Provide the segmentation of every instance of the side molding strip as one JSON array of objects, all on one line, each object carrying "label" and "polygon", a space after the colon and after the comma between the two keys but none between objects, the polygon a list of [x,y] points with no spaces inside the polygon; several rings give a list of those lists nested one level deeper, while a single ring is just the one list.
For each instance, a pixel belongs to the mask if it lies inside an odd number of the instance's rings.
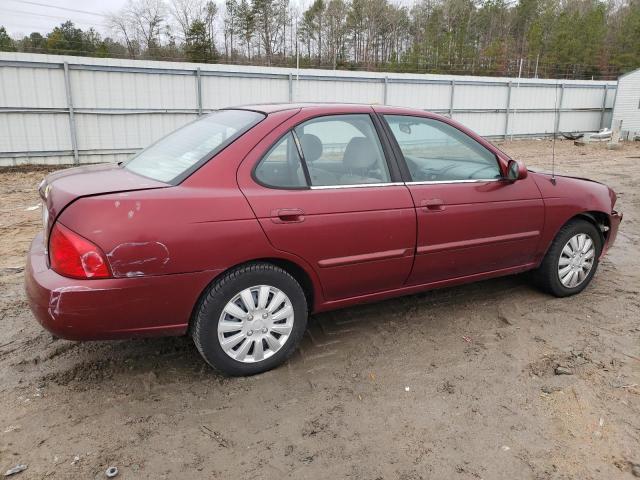
[{"label": "side molding strip", "polygon": [[536,237],[540,235],[540,231],[532,231],[491,237],[487,237],[469,240],[444,243],[432,245],[420,246],[417,247],[417,254],[424,254],[438,252],[446,250],[452,250],[472,247],[496,243],[500,243],[519,240]]},{"label": "side molding strip", "polygon": [[321,268],[341,266],[371,261],[383,260],[402,257],[407,255],[412,249],[398,249],[372,253],[326,259],[320,260],[318,263]]}]

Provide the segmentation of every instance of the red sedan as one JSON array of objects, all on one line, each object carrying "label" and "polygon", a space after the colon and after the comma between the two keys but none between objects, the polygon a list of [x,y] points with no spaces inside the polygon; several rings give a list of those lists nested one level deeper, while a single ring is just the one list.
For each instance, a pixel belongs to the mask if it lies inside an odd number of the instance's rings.
[{"label": "red sedan", "polygon": [[560,297],[578,293],[590,283],[602,256],[614,241],[622,215],[613,210],[617,197],[609,187],[589,180],[535,173],[453,120],[422,111],[383,106],[286,104],[223,109],[202,117],[162,139],[123,164],[79,167],[51,174],[41,183],[44,229],[33,241],[28,257],[26,289],[33,313],[41,324],[58,337],[79,340],[190,334],[206,362],[230,375],[256,374],[279,365],[293,352],[304,332],[308,314],[440,287],[532,270],[535,282],[546,291]]}]

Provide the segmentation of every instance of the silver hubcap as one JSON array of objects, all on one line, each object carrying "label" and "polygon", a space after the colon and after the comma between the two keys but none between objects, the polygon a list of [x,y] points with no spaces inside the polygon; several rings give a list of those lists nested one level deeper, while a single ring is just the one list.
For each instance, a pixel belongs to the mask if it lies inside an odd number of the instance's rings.
[{"label": "silver hubcap", "polygon": [[243,290],[232,298],[227,304],[219,318],[217,332],[220,345],[225,353],[232,358],[243,363],[252,363],[261,361],[268,358],[280,350],[287,340],[292,330],[294,319],[294,311],[290,300],[284,292],[272,286],[264,285],[258,285]]},{"label": "silver hubcap", "polygon": [[571,238],[565,245],[561,253],[558,265],[558,275],[561,282],[565,287],[573,288],[583,283],[589,274],[593,266],[595,258],[595,246],[590,236],[584,233],[579,233]]}]

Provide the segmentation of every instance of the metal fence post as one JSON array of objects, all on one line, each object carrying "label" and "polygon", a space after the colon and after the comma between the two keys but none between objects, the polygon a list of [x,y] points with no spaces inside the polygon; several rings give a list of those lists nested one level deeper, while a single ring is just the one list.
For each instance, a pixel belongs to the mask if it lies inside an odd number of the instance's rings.
[{"label": "metal fence post", "polygon": [[509,125],[510,112],[511,102],[512,87],[512,83],[510,80],[508,83],[507,101],[506,110],[505,124],[504,135],[504,140],[506,140],[508,135]]},{"label": "metal fence post", "polygon": [[385,76],[384,79],[384,85],[383,100],[383,104],[386,105],[387,105],[388,101],[388,84],[389,84],[388,80],[389,80],[387,76]]},{"label": "metal fence post", "polygon": [[610,126],[612,127],[613,125],[615,109],[617,98],[619,83],[617,83],[614,94],[613,103],[611,110],[611,119]]},{"label": "metal fence post", "polygon": [[293,77],[292,73],[289,73],[288,76],[288,100],[289,102],[293,102]]},{"label": "metal fence post", "polygon": [[455,80],[451,80],[450,83],[450,97],[449,112],[449,116],[451,119],[453,115],[454,105],[454,100],[455,84]]},{"label": "metal fence post", "polygon": [[79,164],[79,158],[77,142],[77,136],[72,95],[68,63],[64,61],[63,65],[66,96],[69,115],[70,134],[74,160],[74,164]]},{"label": "metal fence post", "polygon": [[197,103],[198,115],[202,115],[203,111],[202,102],[202,94],[201,73],[201,69],[198,67],[195,72],[196,76],[197,98]]},{"label": "metal fence post", "polygon": [[561,111],[562,107],[563,97],[565,85],[564,84],[560,84],[560,93],[558,105],[556,105],[556,117],[554,129],[554,137],[556,137],[559,132],[560,120]]},{"label": "metal fence post", "polygon": [[606,83],[603,87],[603,98],[602,102],[600,120],[600,124],[599,129],[603,129],[604,118],[606,105],[607,95],[608,89]]}]

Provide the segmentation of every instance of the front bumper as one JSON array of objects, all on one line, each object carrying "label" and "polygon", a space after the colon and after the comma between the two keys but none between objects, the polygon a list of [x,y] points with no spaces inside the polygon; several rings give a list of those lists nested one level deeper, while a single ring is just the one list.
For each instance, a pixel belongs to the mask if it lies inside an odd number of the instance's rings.
[{"label": "front bumper", "polygon": [[208,271],[194,273],[130,278],[83,280],[72,279],[59,275],[48,267],[42,232],[33,240],[28,255],[25,273],[25,288],[31,310],[40,324],[56,336],[72,340],[94,340],[157,336],[181,335],[185,333],[194,307],[201,293],[218,272]]}]

